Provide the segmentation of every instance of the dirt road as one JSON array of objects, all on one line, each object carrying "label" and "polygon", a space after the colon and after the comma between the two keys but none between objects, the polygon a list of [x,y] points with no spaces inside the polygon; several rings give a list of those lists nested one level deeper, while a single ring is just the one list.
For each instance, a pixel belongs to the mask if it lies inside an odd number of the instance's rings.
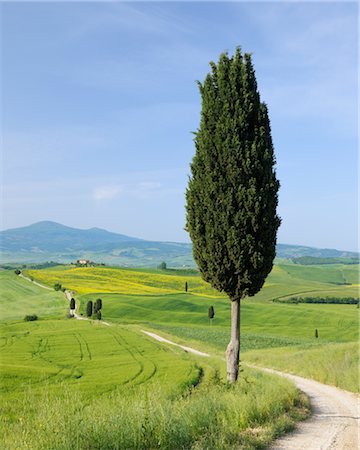
[{"label": "dirt road", "polygon": [[297,387],[309,397],[311,403],[313,414],[308,420],[298,423],[296,429],[291,433],[278,440],[271,446],[271,450],[356,450],[360,448],[359,431],[360,422],[359,419],[359,396],[346,391],[311,380],[277,371],[269,369],[264,369],[270,372],[283,376],[295,383]]},{"label": "dirt road", "polygon": [[209,354],[193,349],[193,348],[174,343],[174,342],[168,340],[154,333],[143,330],[141,330],[143,333],[151,337],[156,340],[172,345],[176,346],[181,348],[187,352],[195,354],[199,356],[207,357],[211,356]]},{"label": "dirt road", "polygon": [[53,291],[53,290],[54,289],[47,286],[43,285],[35,281],[30,278],[26,277],[25,277],[22,273],[18,275],[26,280],[31,282],[36,285],[40,287],[48,290]]},{"label": "dirt road", "polygon": [[[270,450],[356,450],[360,449],[359,430],[359,396],[343,390],[308,379],[270,369],[256,368],[276,374],[289,379],[303,392],[309,397],[311,404],[313,413],[311,417],[305,421],[299,423],[294,431],[275,441]],[[189,352],[203,356],[211,356],[188,347],[185,347],[163,338],[156,334],[142,330],[142,332],[155,339],[162,342],[180,347]]]}]

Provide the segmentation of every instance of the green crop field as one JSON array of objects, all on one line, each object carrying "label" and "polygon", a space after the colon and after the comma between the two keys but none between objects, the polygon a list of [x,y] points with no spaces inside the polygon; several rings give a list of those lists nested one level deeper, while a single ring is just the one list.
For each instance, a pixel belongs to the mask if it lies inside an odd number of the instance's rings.
[{"label": "green crop field", "polygon": [[[119,293],[111,293],[116,281],[110,279],[109,298],[104,301],[104,315],[112,323],[109,327],[99,321],[81,321],[67,318],[68,303],[63,293],[46,290],[16,275],[11,271],[0,271],[3,299],[0,326],[1,387],[2,403],[0,412],[2,448],[9,449],[130,448],[166,448],[170,449],[191,448],[264,448],[274,437],[291,428],[296,420],[306,416],[308,409],[307,401],[288,381],[251,369],[245,369],[238,385],[230,389],[221,381],[224,377],[224,365],[217,357],[207,358],[191,355],[176,347],[161,344],[144,335],[139,328],[148,327],[149,305],[144,306],[154,295],[146,293],[139,297],[138,311],[130,313],[126,321],[115,317]],[[156,272],[137,271],[135,277],[142,273],[147,286],[151,286],[151,276],[155,287],[162,283],[163,288],[156,297],[168,299],[167,309],[161,313],[165,316],[171,309],[170,304],[178,294],[163,294],[163,290],[175,290],[177,279],[170,278],[172,287],[168,287],[167,276],[174,277],[173,273],[163,274],[158,278]],[[78,295],[76,299],[83,306],[89,292],[96,296],[98,278],[86,275],[85,280],[78,276],[73,279],[85,287],[82,301]],[[184,317],[193,309],[200,308],[191,299],[203,301],[215,298],[199,293],[189,295],[189,307],[178,313]],[[192,277],[200,292],[210,290],[192,274],[182,274]],[[24,322],[23,317],[29,314],[39,315],[39,321]],[[38,281],[45,282],[40,273],[45,271],[30,273]],[[57,280],[65,284],[62,276],[68,269],[61,269]],[[67,277],[66,285],[72,290],[72,277]],[[145,314],[142,322],[135,319],[135,314]],[[112,317],[109,309],[111,297],[114,295]],[[226,299],[216,298],[223,303],[226,311]],[[98,273],[102,280],[110,275]],[[160,314],[159,307],[154,310],[155,316]]]},{"label": "green crop field", "polygon": [[[266,350],[266,365],[285,369],[354,391],[358,390],[357,373],[358,353],[354,350],[358,339],[359,309],[354,305],[299,304],[273,303],[274,298],[285,300],[294,295],[359,297],[359,265],[331,265],[305,266],[283,263],[275,265],[262,290],[256,297],[242,301],[242,360],[260,364],[259,353]],[[27,272],[38,280],[51,286],[57,281],[76,292],[81,314],[85,314],[86,303],[89,299],[94,300],[100,296],[103,300],[103,318],[121,324],[144,325],[182,343],[191,343],[204,350],[211,350],[220,356],[225,349],[229,338],[229,326],[230,304],[226,297],[210,288],[195,271],[179,271],[136,270],[116,268],[77,268],[63,266],[53,268]],[[300,369],[295,356],[305,350],[310,355],[323,355],[323,364],[308,364],[306,369]],[[339,371],[347,370],[347,377],[332,376],[326,375],[326,367],[335,364]],[[215,309],[215,317],[211,327],[208,322],[207,311],[211,304]],[[281,363],[280,355],[289,361],[287,365]],[[184,292],[185,282],[189,283],[188,293]],[[349,343],[350,347],[336,346],[342,343]],[[315,329],[318,329],[319,338],[315,339]]]},{"label": "green crop field", "polygon": [[[89,293],[112,293],[151,295],[182,293],[185,288],[185,282],[188,282],[189,292],[195,295],[203,295],[207,297],[225,297],[204,282],[195,271],[164,271],[131,269],[104,267],[89,267],[81,268],[70,266],[59,266],[54,268],[26,271],[27,274],[34,277],[39,281],[51,287],[58,282],[81,295]],[[291,264],[281,264],[274,267],[261,292],[254,297],[255,300],[262,301],[299,294],[314,293],[321,295],[335,295],[358,296],[358,265],[348,266],[344,265],[328,266],[302,266]]]},{"label": "green crop field", "polygon": [[25,314],[31,314],[35,313],[42,316],[53,317],[65,314],[65,304],[64,295],[58,292],[46,290],[39,287],[20,277],[18,277],[11,271],[2,270],[0,273],[1,297],[0,308],[0,316],[2,321],[22,318]]}]

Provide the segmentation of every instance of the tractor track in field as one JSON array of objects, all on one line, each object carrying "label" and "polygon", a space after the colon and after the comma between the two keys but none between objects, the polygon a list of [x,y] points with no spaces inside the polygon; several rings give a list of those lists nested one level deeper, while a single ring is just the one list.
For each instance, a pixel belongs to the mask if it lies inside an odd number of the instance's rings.
[{"label": "tractor track in field", "polygon": [[139,385],[144,383],[150,380],[156,373],[158,369],[157,364],[153,362],[153,361],[146,357],[139,351],[137,347],[131,346],[125,338],[119,333],[115,334],[117,335],[113,334],[113,336],[118,343],[127,351],[136,362],[142,366],[142,371],[135,376],[131,379],[126,381],[124,384],[134,381],[141,375],[141,373],[145,372],[145,363],[149,363],[152,367],[151,373],[145,375],[147,376],[140,382],[134,382],[134,385]]}]

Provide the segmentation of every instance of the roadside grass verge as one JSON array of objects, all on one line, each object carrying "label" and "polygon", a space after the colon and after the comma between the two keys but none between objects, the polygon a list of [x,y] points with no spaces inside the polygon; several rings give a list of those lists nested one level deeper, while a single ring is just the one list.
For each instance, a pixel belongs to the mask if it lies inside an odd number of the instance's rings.
[{"label": "roadside grass verge", "polygon": [[253,363],[259,366],[270,367],[287,372],[314,379],[320,382],[338,387],[353,392],[359,392],[359,345],[356,341],[349,343],[336,343],[321,345],[317,347],[307,348],[280,348],[268,350],[257,350],[245,353],[243,358],[246,362]]},{"label": "roadside grass verge", "polygon": [[274,438],[293,428],[295,421],[305,418],[309,412],[308,402],[290,382],[275,376],[250,369],[242,373],[237,386],[224,385],[219,379],[216,371],[211,372],[198,387],[187,389],[180,395],[173,396],[165,395],[161,384],[136,387],[120,388],[104,396],[90,398],[68,389],[65,384],[57,395],[52,389],[44,387],[41,391],[33,393],[30,388],[15,402],[5,402],[1,408],[6,411],[1,437],[4,449],[24,448],[64,450],[72,448],[95,449],[220,449],[265,449]]}]

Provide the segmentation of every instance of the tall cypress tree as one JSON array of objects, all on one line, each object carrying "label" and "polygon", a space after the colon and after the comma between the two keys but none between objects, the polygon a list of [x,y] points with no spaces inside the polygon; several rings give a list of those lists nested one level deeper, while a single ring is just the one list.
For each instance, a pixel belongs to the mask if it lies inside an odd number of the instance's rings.
[{"label": "tall cypress tree", "polygon": [[70,309],[73,310],[74,310],[76,306],[75,302],[75,299],[73,298],[71,298],[70,303]]},{"label": "tall cypress tree", "polygon": [[239,370],[240,344],[240,300],[255,295],[262,287],[272,268],[275,251],[277,230],[281,221],[276,212],[279,186],[274,167],[275,161],[269,120],[266,104],[260,101],[253,65],[249,54],[243,55],[238,47],[234,56],[230,58],[226,52],[220,56],[218,64],[210,62],[211,72],[207,75],[203,84],[198,83],[202,100],[201,121],[194,138],[196,151],[191,166],[191,175],[186,193],[187,229],[193,244],[193,254],[203,278],[218,290],[226,293],[231,301],[231,339],[226,351],[228,382],[236,382]]},{"label": "tall cypress tree", "polygon": [[90,299],[87,304],[86,311],[86,313],[87,317],[91,317],[93,313],[93,303]]}]

